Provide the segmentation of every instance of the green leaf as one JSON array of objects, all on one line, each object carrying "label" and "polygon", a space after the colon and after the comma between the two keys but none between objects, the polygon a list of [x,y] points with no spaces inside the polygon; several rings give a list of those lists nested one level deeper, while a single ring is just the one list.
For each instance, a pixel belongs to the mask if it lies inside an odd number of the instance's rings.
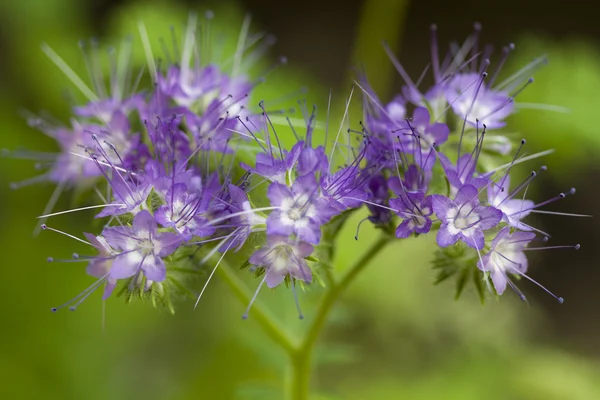
[{"label": "green leaf", "polygon": [[456,288],[455,298],[457,301],[460,297],[468,280],[470,273],[470,272],[469,268],[461,268],[457,279]]},{"label": "green leaf", "polygon": [[483,301],[484,295],[481,277],[482,273],[477,267],[478,256],[476,252],[461,241],[455,245],[445,248],[438,249],[435,253],[432,263],[435,270],[437,270],[437,275],[434,283],[438,284],[445,281],[451,277],[456,276],[455,285],[456,283],[455,299],[459,299],[468,283],[472,281],[480,297]]},{"label": "green leaf", "polygon": [[477,269],[472,269],[473,274],[472,275],[473,282],[476,289],[481,302],[483,305],[485,302],[485,294],[484,287],[483,285],[484,281],[488,279],[486,275],[483,280],[481,272]]}]

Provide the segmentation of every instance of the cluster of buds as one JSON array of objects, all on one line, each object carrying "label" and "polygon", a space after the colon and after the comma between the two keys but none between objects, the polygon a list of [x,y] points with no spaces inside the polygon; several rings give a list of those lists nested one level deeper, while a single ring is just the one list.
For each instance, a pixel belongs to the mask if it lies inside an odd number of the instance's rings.
[{"label": "cluster of buds", "polygon": [[[549,235],[525,222],[527,216],[535,212],[553,213],[540,208],[574,193],[573,189],[538,204],[526,198],[529,187],[544,166],[517,185],[509,185],[512,167],[546,153],[524,156],[524,139],[514,151],[510,140],[500,134],[507,118],[514,110],[515,97],[531,82],[530,72],[546,60],[538,59],[499,85],[495,81],[513,45],[505,48],[493,71],[489,73],[491,48],[478,49],[479,25],[462,46],[452,45],[441,63],[435,30],[432,26],[432,68],[434,85],[425,90],[412,80],[390,50],[383,46],[406,85],[390,103],[381,102],[364,76],[357,79],[353,89],[362,93],[364,119],[355,130],[340,127],[335,137],[318,126],[315,107],[311,112],[302,101],[299,105],[305,122],[301,132],[289,123],[297,142],[286,149],[262,100],[253,112],[248,102],[256,83],[241,73],[245,51],[254,44],[244,31],[229,70],[203,60],[197,37],[197,21],[191,17],[177,62],[159,68],[149,54],[152,87],[138,91],[139,79],[131,79],[126,48],[111,70],[109,90],[104,87],[104,78],[95,70],[95,91],[76,81],[90,102],[75,109],[71,127],[55,127],[35,117],[31,123],[59,142],[61,153],[50,159],[48,172],[41,177],[63,187],[83,185],[93,187],[101,203],[87,208],[101,208],[97,216],[107,221],[99,234],[85,234],[85,240],[43,224],[42,229],[55,231],[90,245],[97,254],[62,261],[87,263],[87,273],[99,279],[94,284],[61,307],[74,309],[102,284],[106,300],[119,285],[122,293],[147,295],[170,306],[169,292],[185,289],[180,277],[187,271],[209,272],[206,285],[229,252],[250,251],[242,273],[252,272],[259,280],[257,294],[265,282],[270,289],[285,283],[297,301],[296,288],[311,284],[319,272],[318,247],[323,244],[323,232],[353,211],[366,207],[370,213],[366,220],[398,240],[437,231],[436,243],[443,249],[461,246],[464,252],[473,252],[472,262],[491,292],[501,295],[508,285],[525,299],[510,277],[527,277],[527,250],[580,246],[546,246]],[[65,64],[51,49],[45,50],[62,69]],[[256,154],[252,163],[240,161],[247,153]],[[76,210],[43,214],[44,219]],[[106,182],[106,193],[96,187]]]}]

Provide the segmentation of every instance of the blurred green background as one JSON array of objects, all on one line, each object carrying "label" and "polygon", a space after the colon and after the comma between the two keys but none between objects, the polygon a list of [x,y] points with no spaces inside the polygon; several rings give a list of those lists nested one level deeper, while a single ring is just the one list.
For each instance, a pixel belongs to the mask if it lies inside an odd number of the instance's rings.
[{"label": "blurred green background", "polygon": [[[507,1],[497,4],[466,0],[404,3],[398,0],[329,2],[312,0],[284,3],[268,0],[251,0],[235,2],[79,0],[0,1],[0,92],[1,148],[52,151],[52,141],[27,126],[21,112],[45,110],[67,123],[70,109],[64,91],[76,92],[62,74],[40,51],[41,42],[48,43],[78,71],[84,71],[76,41],[95,36],[106,45],[129,33],[137,37],[136,63],[143,63],[136,28],[137,21],[143,19],[155,43],[174,25],[180,32],[189,11],[216,10],[215,25],[234,41],[245,12],[253,16],[253,29],[273,33],[279,39],[263,64],[268,66],[280,53],[287,56],[290,64],[271,75],[254,99],[282,96],[308,85],[307,102],[324,106],[330,88],[334,90],[334,102],[341,104],[348,92],[352,66],[361,62],[387,98],[401,87],[379,43],[384,38],[400,51],[400,58],[412,76],[419,76],[429,59],[428,25],[437,22],[442,43],[466,37],[475,21],[483,23],[483,40],[498,46],[514,41],[518,48],[507,64],[512,71],[541,54],[548,54],[551,63],[536,75],[536,82],[521,95],[520,101],[568,107],[568,113],[524,109],[510,120],[509,130],[528,139],[529,152],[555,147],[558,151],[543,161],[550,169],[529,191],[535,199],[546,199],[575,185],[578,194],[552,207],[558,211],[595,214],[600,170],[596,162],[600,145],[597,118],[600,101],[600,29],[592,13],[582,12],[584,1],[571,1],[568,8],[555,1]],[[600,317],[597,220],[547,216],[536,219],[536,225],[553,234],[556,243],[581,243],[582,250],[533,254],[530,275],[567,300],[562,306],[527,281],[520,285],[533,306],[527,307],[508,291],[499,302],[492,300],[482,307],[472,289],[455,302],[453,284],[432,285],[435,275],[430,266],[433,238],[411,239],[389,249],[379,256],[343,298],[319,344],[313,381],[314,399],[344,399],[571,400],[600,398]],[[38,185],[11,192],[9,183],[37,175],[33,162],[5,158],[0,160],[0,264],[2,268],[0,366],[0,398],[17,399],[253,399],[282,398],[285,356],[250,320],[242,321],[243,306],[215,279],[196,311],[190,302],[182,302],[174,316],[137,302],[127,306],[121,298],[111,298],[103,307],[97,292],[76,312],[51,313],[49,309],[77,294],[93,281],[79,264],[46,264],[46,256],[68,258],[73,251],[85,252],[85,246],[51,233],[32,238],[34,223],[54,189],[51,185]],[[289,291],[262,291],[261,298],[286,322],[290,332],[301,334],[322,291],[317,287],[301,297],[307,319],[298,321]],[[375,232],[366,227],[358,244],[354,243],[354,219],[340,236],[336,266],[341,269],[367,247]],[[67,215],[53,220],[53,226],[76,234],[90,230],[91,213]],[[68,209],[74,202],[64,194],[55,209]]]}]

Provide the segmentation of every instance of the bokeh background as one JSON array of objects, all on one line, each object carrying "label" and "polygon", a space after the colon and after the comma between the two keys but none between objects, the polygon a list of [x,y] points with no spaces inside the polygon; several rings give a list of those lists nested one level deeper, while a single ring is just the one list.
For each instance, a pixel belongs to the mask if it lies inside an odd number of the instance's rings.
[{"label": "bokeh background", "polygon": [[[567,107],[570,113],[525,109],[510,119],[509,130],[528,139],[529,152],[553,147],[558,151],[526,169],[545,164],[550,168],[529,191],[539,200],[576,186],[578,194],[552,206],[553,210],[595,215],[600,171],[597,163],[600,140],[597,109],[600,105],[600,26],[588,2],[551,0],[484,2],[471,0],[414,2],[395,0],[299,1],[247,0],[238,2],[81,0],[5,0],[0,2],[0,148],[53,151],[52,141],[27,126],[22,111],[45,111],[67,123],[70,106],[64,91],[76,92],[64,76],[41,52],[40,43],[47,42],[80,73],[84,68],[76,42],[94,36],[106,45],[129,33],[137,37],[136,22],[143,19],[155,44],[160,36],[168,37],[171,24],[181,32],[189,11],[215,10],[218,29],[234,41],[245,13],[253,15],[253,29],[273,33],[278,39],[264,61],[265,65],[286,54],[290,64],[270,75],[257,96],[285,96],[307,85],[306,101],[323,106],[331,88],[337,105],[349,94],[351,67],[363,64],[374,84],[388,100],[401,85],[379,44],[386,38],[412,76],[418,76],[429,61],[429,23],[437,22],[442,43],[465,38],[475,21],[483,23],[483,40],[498,47],[513,41],[517,49],[506,66],[511,72],[543,53],[549,56],[550,64],[536,74],[536,82],[521,95],[520,101]],[[472,288],[456,301],[451,282],[434,286],[435,273],[431,270],[432,238],[412,239],[391,248],[378,257],[343,298],[319,344],[313,381],[314,399],[350,399],[571,400],[600,398],[600,319],[598,219],[545,216],[534,223],[553,234],[556,243],[581,243],[581,250],[541,252],[533,255],[530,275],[567,300],[561,305],[527,281],[520,284],[532,304],[528,308],[511,292],[482,306]],[[74,296],[92,282],[80,264],[46,264],[46,256],[65,257],[86,247],[55,234],[32,235],[36,220],[54,189],[51,185],[38,185],[11,192],[9,183],[36,175],[35,162],[0,158],[0,397],[6,399],[251,399],[282,398],[285,356],[251,321],[240,320],[244,308],[215,280],[196,311],[189,301],[180,303],[174,316],[146,305],[113,297],[103,306],[97,293],[75,312],[50,313],[50,308]],[[317,289],[301,296],[307,320],[298,322],[291,297],[283,291],[263,291],[260,298],[285,320],[290,331],[300,333],[311,317],[312,307],[321,292]],[[336,266],[342,270],[371,240],[374,230],[363,229],[359,243],[354,242],[354,220],[340,236]],[[71,214],[52,220],[54,226],[76,234],[90,229],[91,214]],[[76,201],[66,192],[55,209],[69,209]],[[143,63],[142,53],[136,52],[135,63]]]}]

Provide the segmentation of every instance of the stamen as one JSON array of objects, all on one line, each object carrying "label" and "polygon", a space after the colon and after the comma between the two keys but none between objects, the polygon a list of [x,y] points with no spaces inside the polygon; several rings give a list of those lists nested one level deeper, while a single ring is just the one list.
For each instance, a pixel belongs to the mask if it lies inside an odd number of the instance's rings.
[{"label": "stamen", "polygon": [[49,227],[45,224],[43,224],[39,227],[43,230],[49,230],[63,235],[88,245],[93,246],[92,244],[84,240],[72,235],[54,228]]},{"label": "stamen", "polygon": [[354,238],[357,242],[359,239],[359,232],[361,225],[362,227],[363,222],[371,220],[368,218],[370,217],[366,217],[359,221],[359,222],[357,226],[356,232]]},{"label": "stamen", "polygon": [[[295,285],[295,278],[291,277],[290,276],[292,291],[294,298],[296,306],[298,313],[298,318],[300,319],[304,319],[304,316],[301,310],[297,293]],[[266,278],[266,273],[265,276]]]},{"label": "stamen", "polygon": [[348,99],[346,102],[345,109],[342,120],[335,139],[330,155],[329,160],[330,162],[329,167],[329,171],[331,174],[331,167],[333,164],[333,158],[338,141],[345,121],[348,116],[349,108],[350,103],[353,95],[354,90],[354,86],[352,86]]},{"label": "stamen", "polygon": [[577,245],[563,245],[555,246],[537,247],[535,248],[529,247],[522,249],[523,251],[540,250],[561,249],[572,249],[579,250],[580,248],[580,244],[575,244]]},{"label": "stamen", "polygon": [[502,51],[502,54],[500,60],[496,69],[490,78],[489,83],[488,82],[489,87],[493,87],[492,86],[500,72],[510,53],[510,52],[514,50],[515,46],[513,43],[508,44],[510,45],[504,47]]},{"label": "stamen", "polygon": [[468,116],[472,111],[476,101],[481,88],[483,85],[484,81],[487,76],[487,72],[483,72],[480,79],[478,80],[478,84],[474,95],[469,108],[465,115],[463,119],[463,124],[459,141],[458,150],[458,159],[460,159],[463,138],[466,126],[466,122],[468,118]]},{"label": "stamen", "polygon": [[259,292],[263,285],[266,279],[267,273],[265,271],[264,276],[256,290],[249,304],[248,305],[246,310],[242,316],[242,319],[246,320],[248,317],[250,310],[252,306],[256,300]]},{"label": "stamen", "polygon": [[[54,207],[58,201],[59,198],[68,183],[66,181],[62,181],[58,183],[58,184],[47,203],[43,211],[43,215],[49,213]],[[47,220],[45,219],[41,219],[36,226],[34,230],[34,236],[38,235],[41,229],[41,225]]]},{"label": "stamen", "polygon": [[126,207],[126,204],[123,204],[120,203],[116,204],[105,204],[85,207],[69,210],[48,214],[36,217],[39,219],[43,219],[51,217],[70,213],[87,210],[92,209],[110,207]]},{"label": "stamen", "polygon": [[[231,240],[225,251],[223,253],[216,264],[208,278],[199,295],[194,306],[194,310],[197,307],[200,300],[218,267],[224,258],[228,251],[235,241]],[[230,239],[236,234],[239,228],[235,230],[218,244],[199,264],[202,265],[215,254],[218,250],[226,241]]]},{"label": "stamen", "polygon": [[107,273],[83,291],[76,296],[70,300],[57,307],[53,307],[50,311],[55,312],[69,305],[69,311],[75,311],[78,306],[86,299],[105,281],[109,274]]},{"label": "stamen", "polygon": [[528,280],[535,284],[556,299],[559,303],[559,304],[563,304],[565,300],[561,297],[556,296],[556,295],[539,283],[527,275],[523,273],[518,274],[524,277]]}]

